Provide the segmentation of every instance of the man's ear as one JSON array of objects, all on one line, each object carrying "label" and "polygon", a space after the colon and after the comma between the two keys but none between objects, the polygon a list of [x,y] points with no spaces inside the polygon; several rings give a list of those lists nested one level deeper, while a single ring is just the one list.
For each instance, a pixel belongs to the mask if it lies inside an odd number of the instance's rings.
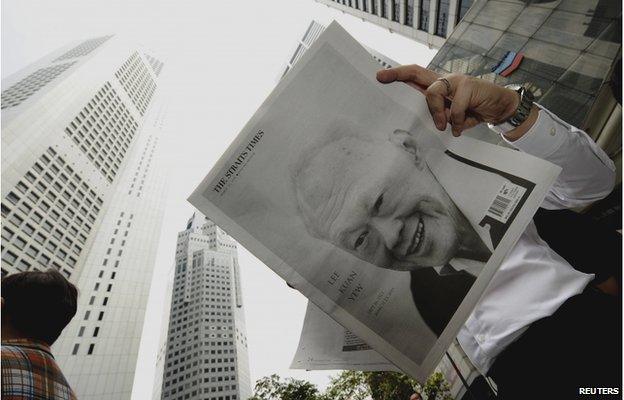
[{"label": "man's ear", "polygon": [[389,135],[389,140],[395,145],[401,149],[413,155],[415,163],[418,168],[422,168],[424,164],[420,147],[417,140],[414,135],[410,132],[402,129],[397,129]]}]

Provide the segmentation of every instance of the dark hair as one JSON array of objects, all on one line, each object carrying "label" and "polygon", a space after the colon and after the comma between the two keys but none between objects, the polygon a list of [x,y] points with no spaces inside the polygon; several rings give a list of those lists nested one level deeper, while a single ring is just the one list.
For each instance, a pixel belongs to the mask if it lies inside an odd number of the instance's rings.
[{"label": "dark hair", "polygon": [[2,312],[4,317],[8,317],[11,324],[20,334],[28,338],[41,340],[50,345],[59,337],[62,331],[76,313],[78,292],[75,286],[56,270],[49,268],[46,272],[32,271],[18,273],[7,276],[1,280],[1,293],[4,303]]}]

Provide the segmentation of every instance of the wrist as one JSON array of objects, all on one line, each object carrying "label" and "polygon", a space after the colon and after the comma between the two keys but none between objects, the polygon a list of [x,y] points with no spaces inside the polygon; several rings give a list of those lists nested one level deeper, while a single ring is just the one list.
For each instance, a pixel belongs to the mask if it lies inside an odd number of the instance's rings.
[{"label": "wrist", "polygon": [[488,123],[488,127],[495,132],[503,136],[509,141],[513,141],[518,139],[524,135],[533,124],[537,118],[537,114],[538,110],[534,107],[534,94],[522,86],[516,84],[506,85],[504,94],[499,100],[506,105],[505,110],[498,121],[493,123]]},{"label": "wrist", "polygon": [[527,118],[523,123],[516,127],[512,130],[503,134],[503,135],[508,141],[512,142],[517,140],[524,136],[535,123],[537,119],[539,112],[539,108],[535,105],[533,105]]}]

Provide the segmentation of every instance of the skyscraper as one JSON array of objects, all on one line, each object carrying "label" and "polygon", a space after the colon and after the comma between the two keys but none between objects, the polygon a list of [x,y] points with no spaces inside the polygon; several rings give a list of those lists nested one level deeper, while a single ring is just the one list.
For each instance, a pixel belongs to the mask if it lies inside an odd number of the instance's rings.
[{"label": "skyscraper", "polygon": [[194,398],[217,400],[244,400],[251,396],[246,332],[236,242],[204,216],[196,212],[187,223],[186,229],[178,234],[175,261],[175,272],[168,330],[162,391],[162,399],[171,400]]},{"label": "skyscraper", "polygon": [[440,48],[456,26],[472,5],[473,0],[315,0],[318,2],[342,11],[395,32],[433,48]]},{"label": "skyscraper", "polygon": [[80,399],[122,399],[130,397],[146,305],[160,232],[164,202],[164,173],[159,161],[159,140],[163,133],[164,109],[157,105],[157,84],[164,63],[116,37],[105,36],[76,43],[57,50],[2,81],[2,275],[19,271],[56,268],[79,287],[78,312],[53,347],[54,355]]}]

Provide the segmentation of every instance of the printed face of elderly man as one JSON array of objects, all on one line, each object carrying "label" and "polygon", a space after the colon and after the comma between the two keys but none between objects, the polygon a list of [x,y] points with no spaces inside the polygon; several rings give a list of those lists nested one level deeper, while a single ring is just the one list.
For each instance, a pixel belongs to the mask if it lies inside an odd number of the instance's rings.
[{"label": "printed face of elderly man", "polygon": [[315,149],[307,152],[294,168],[293,179],[300,212],[308,231],[314,236],[331,243],[372,264],[391,269],[409,271],[424,267],[443,266],[455,257],[487,262],[490,252],[469,222],[433,175],[426,163],[427,149],[420,145],[418,136],[404,130],[396,130],[388,135],[379,134],[379,139],[369,139],[354,135],[349,129],[339,130],[330,139]]}]

